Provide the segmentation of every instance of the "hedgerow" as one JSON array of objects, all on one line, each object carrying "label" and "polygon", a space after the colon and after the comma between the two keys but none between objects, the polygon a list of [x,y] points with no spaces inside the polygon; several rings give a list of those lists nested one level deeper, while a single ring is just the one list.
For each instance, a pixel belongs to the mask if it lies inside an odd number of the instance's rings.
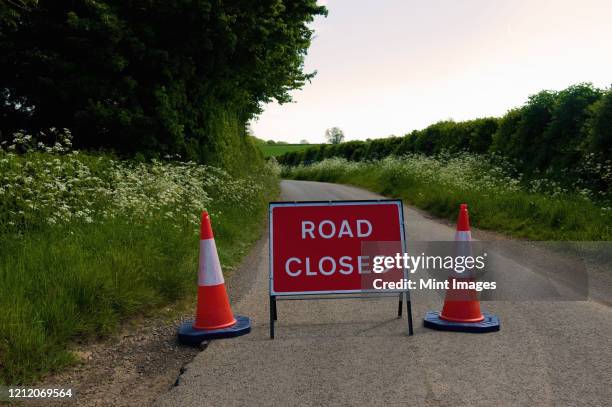
[{"label": "hedgerow", "polygon": [[400,157],[409,154],[435,155],[444,152],[453,154],[465,151],[472,153],[502,156],[511,162],[517,174],[537,181],[546,178],[568,186],[577,183],[594,191],[606,192],[612,190],[612,180],[609,175],[609,169],[612,165],[612,88],[605,90],[599,89],[588,83],[571,86],[559,92],[544,91],[532,96],[522,107],[511,110],[501,118],[484,118],[460,122],[449,120],[436,123],[421,130],[416,130],[401,137],[393,137],[363,141],[351,141],[334,145],[321,145],[279,156],[278,161],[285,165],[307,164],[333,157],[340,157],[350,161],[360,161],[375,160],[390,156]]}]

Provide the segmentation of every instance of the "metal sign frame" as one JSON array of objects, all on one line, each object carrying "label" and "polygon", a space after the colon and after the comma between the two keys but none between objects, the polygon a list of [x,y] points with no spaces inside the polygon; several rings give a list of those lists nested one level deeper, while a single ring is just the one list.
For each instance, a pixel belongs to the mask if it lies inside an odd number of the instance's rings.
[{"label": "metal sign frame", "polygon": [[[379,199],[375,200],[346,200],[324,201],[282,201],[269,203],[269,289],[270,311],[270,338],[274,340],[274,324],[278,317],[277,306],[277,301],[288,300],[347,299],[362,298],[399,297],[397,317],[401,319],[404,299],[406,304],[408,331],[409,336],[413,336],[413,323],[410,290],[379,290],[375,289],[355,290],[345,290],[337,291],[333,290],[283,293],[275,292],[273,285],[273,218],[272,213],[274,207],[295,206],[332,206],[393,204],[397,204],[400,224],[400,231],[401,247],[404,253],[406,252],[405,226],[403,210],[403,203],[401,199]],[[404,278],[409,279],[409,275],[403,267]]]}]

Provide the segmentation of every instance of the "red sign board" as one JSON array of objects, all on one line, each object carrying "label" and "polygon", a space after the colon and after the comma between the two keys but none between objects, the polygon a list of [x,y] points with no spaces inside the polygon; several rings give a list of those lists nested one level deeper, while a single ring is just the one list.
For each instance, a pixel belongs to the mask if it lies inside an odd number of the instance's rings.
[{"label": "red sign board", "polygon": [[398,253],[403,253],[405,249],[402,204],[400,200],[377,200],[371,201],[291,202],[270,204],[270,296],[331,293],[386,292],[398,292],[402,290],[379,290],[381,284],[373,285],[375,279],[397,282],[406,276],[403,269],[387,269],[382,273],[373,273],[374,258],[378,256],[394,256]]}]

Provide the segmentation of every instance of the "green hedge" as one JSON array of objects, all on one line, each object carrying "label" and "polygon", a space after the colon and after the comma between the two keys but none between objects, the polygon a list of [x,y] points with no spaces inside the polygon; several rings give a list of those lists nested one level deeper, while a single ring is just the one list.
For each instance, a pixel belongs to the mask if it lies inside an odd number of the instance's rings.
[{"label": "green hedge", "polygon": [[447,121],[438,122],[422,130],[416,130],[402,137],[394,137],[364,141],[351,141],[335,145],[321,145],[302,151],[289,153],[278,157],[279,163],[286,165],[306,164],[332,157],[338,157],[353,161],[377,160],[389,156],[399,156],[415,153],[434,155],[444,151],[451,152],[466,151],[479,154],[488,153],[500,155],[514,162],[517,171],[533,178],[547,177],[569,182],[577,180],[590,183],[589,188],[606,191],[612,187],[612,89],[601,90],[588,83],[582,83],[557,92],[543,91],[530,97],[522,107],[511,110],[501,118],[483,118],[461,122]]},{"label": "green hedge", "polygon": [[[75,146],[81,150],[114,150],[122,155],[158,158],[170,155],[241,171],[253,160],[254,148],[245,139],[245,124],[261,112],[261,106],[272,101],[283,103],[291,100],[290,92],[302,86],[315,75],[303,70],[303,61],[313,33],[309,24],[315,16],[326,14],[326,9],[314,0],[300,0],[288,2],[249,2],[234,0],[169,1],[165,0],[138,0],[128,1],[106,0],[28,0],[0,3],[0,65],[3,69],[0,81],[0,141],[12,141],[13,133],[22,130],[30,135],[52,127],[71,129]],[[56,142],[50,137],[41,137],[43,142]]]}]

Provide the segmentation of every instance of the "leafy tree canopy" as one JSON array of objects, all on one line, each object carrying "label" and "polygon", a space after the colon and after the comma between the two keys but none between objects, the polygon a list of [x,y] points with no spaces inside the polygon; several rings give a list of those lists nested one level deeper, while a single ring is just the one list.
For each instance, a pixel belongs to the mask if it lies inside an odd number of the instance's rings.
[{"label": "leafy tree canopy", "polygon": [[0,3],[0,64],[3,68],[0,85],[0,137],[6,138],[17,129],[35,130],[53,126],[72,129],[78,147],[110,147],[124,152],[151,151],[201,157],[204,149],[217,148],[224,143],[218,131],[236,123],[244,130],[245,123],[260,112],[262,104],[275,100],[283,104],[291,100],[290,91],[304,85],[315,73],[303,72],[303,60],[312,39],[312,31],[308,24],[315,16],[326,14],[326,8],[316,5],[316,0],[264,0],[260,1],[238,0],[39,0],[14,0]]}]

